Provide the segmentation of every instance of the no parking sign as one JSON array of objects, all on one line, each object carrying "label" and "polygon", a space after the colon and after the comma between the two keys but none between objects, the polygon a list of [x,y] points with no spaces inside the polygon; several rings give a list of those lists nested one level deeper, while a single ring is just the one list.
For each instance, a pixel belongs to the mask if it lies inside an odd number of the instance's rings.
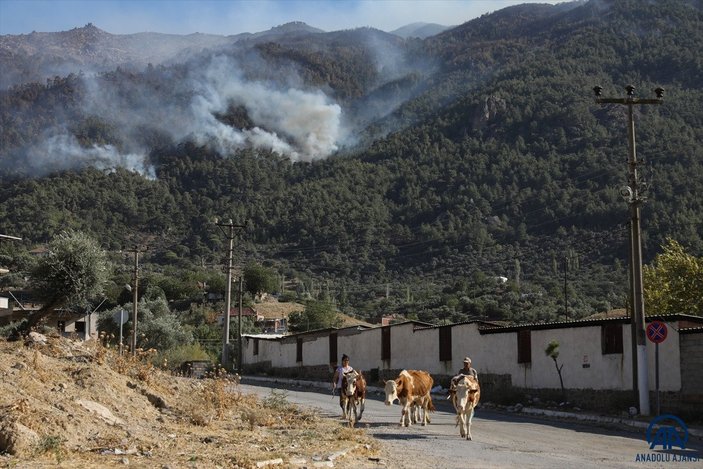
[{"label": "no parking sign", "polygon": [[663,342],[666,338],[668,333],[667,326],[663,322],[659,321],[653,321],[646,327],[646,335],[650,341],[656,344]]}]

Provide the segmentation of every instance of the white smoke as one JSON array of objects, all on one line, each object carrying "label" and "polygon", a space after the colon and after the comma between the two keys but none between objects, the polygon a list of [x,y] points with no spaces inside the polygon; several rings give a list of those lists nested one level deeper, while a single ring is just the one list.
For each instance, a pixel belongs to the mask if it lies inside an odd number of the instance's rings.
[{"label": "white smoke", "polygon": [[[233,60],[217,56],[202,71],[190,73],[186,79],[169,76],[167,71],[159,79],[172,87],[172,93],[157,93],[144,82],[119,78],[115,81],[96,76],[84,76],[85,94],[82,110],[84,115],[104,123],[119,143],[119,148],[112,145],[83,146],[65,127],[45,128],[46,139],[24,150],[28,162],[36,174],[91,165],[103,169],[123,167],[153,178],[154,169],[146,162],[150,149],[143,143],[145,131],[170,136],[173,143],[189,140],[210,145],[223,156],[228,156],[239,149],[251,147],[270,150],[296,161],[310,161],[327,157],[336,151],[341,134],[341,108],[321,92],[312,92],[293,87],[282,89],[269,82],[245,80]],[[219,120],[232,107],[245,109],[251,128],[239,129]]]},{"label": "white smoke", "polygon": [[[196,135],[214,137],[221,151],[230,148],[238,148],[247,144],[259,148],[266,148],[296,160],[308,161],[327,157],[337,150],[337,142],[341,135],[341,107],[332,102],[321,92],[310,92],[292,88],[280,90],[270,83],[244,81],[234,62],[223,57],[214,58],[204,73],[192,78],[197,95],[194,99],[192,106]],[[252,129],[234,129],[219,122],[214,115],[226,112],[230,105],[239,105],[246,109],[249,117],[257,126]]]},{"label": "white smoke", "polygon": [[27,162],[34,171],[44,173],[69,168],[90,166],[100,169],[113,169],[120,167],[135,171],[150,178],[155,178],[153,169],[145,165],[145,155],[138,153],[123,153],[112,145],[93,145],[89,147],[84,147],[71,135],[66,133],[49,137],[39,143],[28,148],[26,154]]}]

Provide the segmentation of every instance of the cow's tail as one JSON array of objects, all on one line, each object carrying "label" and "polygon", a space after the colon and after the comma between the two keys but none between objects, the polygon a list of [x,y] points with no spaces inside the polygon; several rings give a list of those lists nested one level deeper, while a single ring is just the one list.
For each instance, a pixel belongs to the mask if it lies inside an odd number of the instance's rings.
[{"label": "cow's tail", "polygon": [[432,411],[432,412],[436,410],[433,404],[431,397],[428,400],[427,410]]}]

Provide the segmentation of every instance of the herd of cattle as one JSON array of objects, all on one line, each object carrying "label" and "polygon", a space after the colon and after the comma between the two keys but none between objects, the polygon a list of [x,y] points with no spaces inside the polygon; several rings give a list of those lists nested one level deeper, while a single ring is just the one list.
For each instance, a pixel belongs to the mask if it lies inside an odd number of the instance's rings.
[{"label": "herd of cattle", "polygon": [[[402,370],[396,379],[385,381],[384,389],[385,393],[385,405],[391,405],[397,399],[401,407],[401,413],[400,426],[409,426],[414,423],[429,424],[430,420],[429,412],[435,410],[430,393],[433,385],[433,378],[426,371],[408,370]],[[475,408],[480,398],[480,387],[477,379],[472,376],[462,376],[455,381],[450,392],[453,405],[457,413],[456,424],[460,427],[461,438],[472,439],[470,430]],[[340,401],[345,419],[349,421],[350,427],[361,419],[364,411],[367,387],[365,379],[361,372],[355,370],[343,375]]]}]

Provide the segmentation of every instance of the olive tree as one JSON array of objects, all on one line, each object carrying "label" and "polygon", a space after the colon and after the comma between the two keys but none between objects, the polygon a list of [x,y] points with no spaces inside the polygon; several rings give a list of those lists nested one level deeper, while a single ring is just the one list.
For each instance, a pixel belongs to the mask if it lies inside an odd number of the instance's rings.
[{"label": "olive tree", "polygon": [[663,252],[657,255],[651,265],[645,266],[643,270],[644,284],[644,298],[647,314],[680,314],[682,313],[703,316],[703,258],[698,258],[687,253],[679,243],[672,239],[668,239],[666,244],[662,246]]},{"label": "olive tree", "polygon": [[338,327],[341,323],[336,311],[330,303],[318,301],[311,301],[306,304],[304,311],[291,313],[288,318],[289,328],[292,332],[297,332],[334,327]]},{"label": "olive tree", "polygon": [[271,292],[277,289],[278,284],[275,272],[262,266],[253,263],[246,266],[243,273],[245,287],[247,292],[248,292],[254,297],[259,294],[267,292]]},{"label": "olive tree", "polygon": [[30,316],[27,323],[27,328],[37,324],[46,316],[61,307],[84,309],[89,308],[94,300],[102,296],[111,271],[111,266],[105,252],[96,241],[84,233],[77,231],[64,231],[56,236],[49,244],[47,255],[39,260],[31,275],[33,286],[45,306]]}]

